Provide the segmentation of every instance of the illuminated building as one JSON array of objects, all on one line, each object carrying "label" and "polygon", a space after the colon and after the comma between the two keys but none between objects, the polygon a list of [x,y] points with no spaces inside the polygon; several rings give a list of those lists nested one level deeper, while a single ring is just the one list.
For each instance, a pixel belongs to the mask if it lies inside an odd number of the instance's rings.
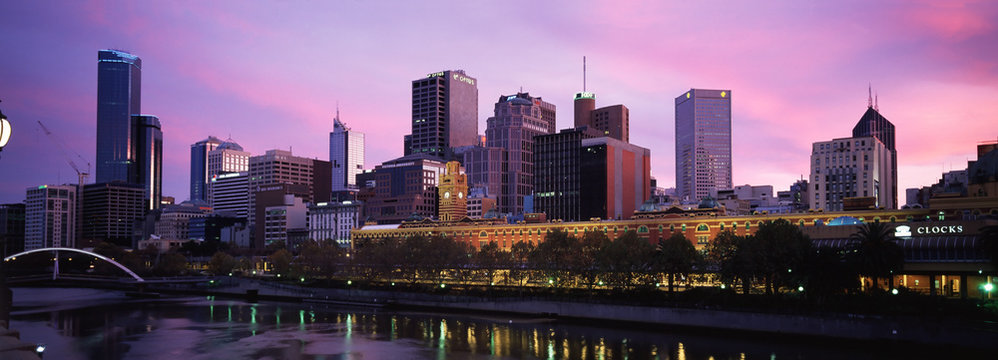
[{"label": "illuminated building", "polygon": [[208,201],[207,184],[211,178],[208,168],[208,156],[210,152],[218,147],[223,142],[212,135],[207,138],[191,145],[190,176],[190,200],[195,201]]},{"label": "illuminated building", "polygon": [[585,126],[599,130],[603,136],[608,136],[612,138],[626,142],[629,142],[629,110],[626,106],[618,104],[595,109],[595,94],[590,92],[580,92],[575,95],[574,103],[575,105],[575,128]]},{"label": "illuminated building", "polygon": [[185,202],[180,204],[166,206],[162,208],[158,219],[156,219],[154,227],[154,234],[163,240],[177,240],[186,241],[190,239],[190,220],[196,218],[201,218],[206,217],[210,210],[209,208],[200,206],[193,202]]},{"label": "illuminated building", "polygon": [[43,185],[26,189],[24,243],[24,250],[30,250],[49,247],[76,247],[77,198],[76,193],[78,188],[74,185]]},{"label": "illuminated building", "polygon": [[445,164],[445,171],[441,177],[438,186],[438,218],[442,221],[457,221],[467,217],[467,205],[466,198],[468,191],[467,179],[459,162],[455,161],[450,161]]},{"label": "illuminated building", "polygon": [[677,196],[683,201],[696,203],[701,199],[715,193],[720,189],[729,189],[733,187],[732,172],[731,90],[722,90],[691,89],[675,99],[675,128],[676,184]]},{"label": "illuminated building", "polygon": [[331,164],[332,174],[331,187],[332,191],[354,190],[358,188],[356,181],[356,175],[363,172],[365,151],[364,145],[365,137],[364,133],[352,130],[340,121],[338,109],[334,122],[334,130],[330,133],[329,148],[329,157]]},{"label": "illuminated building", "polygon": [[[249,185],[249,221],[254,231],[254,243],[263,247],[263,223],[256,221],[264,216],[265,209],[257,199],[257,194],[261,189],[275,185],[301,185],[293,193],[302,198],[303,202],[328,201],[331,195],[331,171],[330,162],[295,156],[289,151],[275,149],[266,151],[264,155],[254,156],[250,158],[248,187]],[[276,199],[283,202],[283,196]]]},{"label": "illuminated building", "polygon": [[291,241],[290,232],[303,230],[307,228],[307,208],[302,199],[291,194],[283,194],[283,202],[267,206],[264,211],[264,240],[265,244],[271,244],[277,242],[284,242],[289,248],[299,246],[300,242]]},{"label": "illuminated building", "polygon": [[[501,148],[506,152],[500,162],[494,162],[486,170],[497,170],[501,182],[498,189],[491,188],[490,184],[486,184],[490,189],[497,198],[499,212],[509,214],[522,214],[524,210],[524,197],[533,193],[534,165],[533,161],[534,145],[534,137],[554,133],[556,122],[554,105],[543,101],[541,97],[533,97],[526,93],[521,92],[514,95],[501,96],[495,105],[494,116],[487,119],[486,140],[486,148]],[[468,173],[480,167],[469,167],[465,163]],[[477,186],[481,183],[471,182]]]},{"label": "illuminated building", "polygon": [[811,191],[814,193],[811,204],[812,209],[821,209],[827,211],[840,211],[845,209],[849,198],[871,198],[875,207],[888,208],[896,197],[891,191],[894,182],[890,168],[892,159],[890,150],[879,140],[873,137],[854,137],[814,143],[812,147],[811,164]]},{"label": "illuminated building", "polygon": [[136,154],[134,165],[134,170],[136,174],[135,183],[142,184],[145,191],[145,209],[150,210],[161,207],[162,183],[162,172],[163,136],[159,118],[151,115],[133,115],[132,119],[133,125],[133,147]]},{"label": "illuminated building", "polygon": [[[373,177],[373,181],[368,182],[374,186],[364,198],[364,217],[373,219],[380,224],[398,223],[411,217],[430,218],[437,216],[437,187],[445,169],[445,163],[439,158],[426,154],[413,154],[384,162],[376,167],[371,173],[364,173],[365,177]],[[365,193],[364,188],[360,193]]]},{"label": "illuminated building", "polygon": [[118,182],[88,184],[83,187],[82,206],[80,217],[81,235],[78,247],[94,247],[103,241],[122,247],[133,248],[133,232],[136,221],[142,219],[148,207],[144,185]]},{"label": "illuminated building", "polygon": [[132,127],[132,115],[140,114],[141,94],[141,71],[142,63],[140,57],[118,50],[100,50],[98,54],[97,115],[96,182],[101,183],[116,181],[136,183],[133,167],[136,160],[133,148]]},{"label": "illuminated building", "polygon": [[231,139],[228,139],[220,144],[214,149],[207,152],[207,176],[209,183],[206,189],[207,196],[204,201],[211,203],[212,194],[211,179],[223,174],[240,173],[248,172],[249,168],[249,160],[251,153],[244,151],[242,147]]},{"label": "illuminated building", "polygon": [[360,223],[361,203],[353,200],[338,202],[323,202],[308,205],[308,229],[309,233],[308,238],[318,241],[323,241],[330,240],[343,247],[351,247],[350,234],[353,229],[359,227]]},{"label": "illuminated building", "polygon": [[565,129],[555,134],[544,135],[535,137],[534,142],[534,199],[535,211],[545,213],[548,218],[570,221],[583,219],[581,215],[581,146],[582,140],[599,136],[599,131],[586,127],[570,129]]},{"label": "illuminated building", "polygon": [[457,160],[452,152],[453,148],[477,144],[479,140],[478,133],[478,97],[477,80],[469,76],[462,70],[449,70],[430,74],[423,78],[412,81],[412,131],[410,135],[406,135],[404,141],[404,155],[417,154],[426,154],[450,160]]}]

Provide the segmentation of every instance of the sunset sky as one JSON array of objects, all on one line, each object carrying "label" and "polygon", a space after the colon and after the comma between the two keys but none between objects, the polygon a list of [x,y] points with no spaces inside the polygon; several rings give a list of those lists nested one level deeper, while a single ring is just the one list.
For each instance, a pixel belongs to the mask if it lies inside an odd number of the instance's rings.
[{"label": "sunset sky", "polygon": [[588,59],[588,89],[596,93],[598,106],[625,104],[630,110],[631,143],[652,149],[652,173],[662,187],[674,187],[674,98],[691,88],[732,89],[734,184],[771,185],[781,191],[809,172],[810,144],[848,136],[865,110],[869,83],[879,96],[879,109],[896,126],[900,189],[934,184],[944,171],[966,168],[966,160],[974,160],[977,142],[998,139],[998,1],[726,1],[573,1],[8,1],[0,2],[0,108],[14,125],[12,140],[0,154],[0,203],[23,202],[26,187],[77,181],[58,146],[39,129],[39,120],[53,131],[74,159],[74,152],[93,164],[95,156],[97,51],[106,48],[122,49],[142,57],[142,112],[159,116],[164,130],[164,195],[188,200],[190,145],[210,135],[233,139],[255,155],[274,148],[289,149],[298,155],[328,160],[328,134],[338,102],[343,122],[366,135],[366,168],[402,155],[402,137],[410,131],[410,81],[434,72],[461,68],[478,80],[480,134],[499,96],[525,91],[557,105],[558,129],[573,126],[572,95],[582,89],[582,56]]}]

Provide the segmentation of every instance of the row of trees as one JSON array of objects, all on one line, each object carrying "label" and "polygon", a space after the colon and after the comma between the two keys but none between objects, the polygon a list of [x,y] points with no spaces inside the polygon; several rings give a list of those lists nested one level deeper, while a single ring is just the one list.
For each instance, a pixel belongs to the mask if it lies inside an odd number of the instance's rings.
[{"label": "row of trees", "polygon": [[[691,274],[716,277],[726,285],[737,285],[746,293],[759,286],[767,293],[805,288],[813,296],[857,290],[859,274],[871,277],[874,281],[900,269],[904,259],[900,248],[893,240],[889,225],[878,223],[863,224],[855,235],[855,246],[845,249],[815,248],[799,227],[783,219],[762,224],[754,235],[738,236],[731,232],[723,232],[701,253],[682,233],[676,233],[654,244],[632,231],[612,240],[601,232],[587,232],[578,237],[561,231],[550,232],[537,247],[529,242],[516,243],[507,251],[495,243],[484,244],[477,250],[445,236],[396,238],[358,242],[350,253],[329,242],[308,241],[300,247],[296,256],[284,249],[278,250],[269,257],[274,271],[284,276],[341,277],[375,281],[416,283],[450,281],[465,284],[497,284],[521,286],[531,283],[557,287],[593,288],[597,286],[630,289],[666,283],[670,292]],[[236,266],[234,258],[218,252],[208,265],[215,273],[226,273]]]}]

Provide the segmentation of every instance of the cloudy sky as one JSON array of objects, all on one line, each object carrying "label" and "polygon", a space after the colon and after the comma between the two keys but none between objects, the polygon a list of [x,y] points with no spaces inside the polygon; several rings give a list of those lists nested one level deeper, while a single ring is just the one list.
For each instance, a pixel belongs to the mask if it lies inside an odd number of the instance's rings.
[{"label": "cloudy sky", "polygon": [[[127,1],[0,1],[0,107],[14,125],[13,138],[0,155],[0,203],[21,202],[28,186],[74,182],[76,178],[57,142],[79,163],[95,162],[97,50],[108,48],[128,50],[143,59],[142,111],[160,117],[164,134],[164,194],[182,201],[189,197],[189,146],[209,135],[233,139],[255,155],[279,147],[310,158],[328,159],[328,135],[337,104],[346,125],[367,134],[367,168],[402,155],[402,136],[410,131],[410,81],[437,71],[460,68],[479,80],[479,133],[499,96],[523,90],[558,105],[558,128],[572,126],[572,95],[582,88],[581,58],[588,56],[588,88],[597,94],[597,106],[625,104],[631,113],[631,142],[651,149],[653,174],[664,188],[674,186],[674,98],[691,88],[732,89],[734,184],[772,185],[779,191],[809,172],[810,143],[848,136],[866,107],[868,86],[872,83],[882,113],[896,125],[900,189],[931,184],[945,171],[965,168],[978,142],[998,139],[998,8],[995,1],[682,1]],[[58,141],[46,137],[36,121],[51,128]]]}]

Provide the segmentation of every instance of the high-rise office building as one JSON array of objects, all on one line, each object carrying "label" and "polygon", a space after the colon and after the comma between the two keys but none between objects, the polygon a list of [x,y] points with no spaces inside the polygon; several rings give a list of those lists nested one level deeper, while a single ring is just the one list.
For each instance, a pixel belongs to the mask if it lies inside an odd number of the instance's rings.
[{"label": "high-rise office building", "polygon": [[522,214],[524,210],[524,197],[533,193],[534,162],[533,164],[534,137],[554,133],[556,124],[555,105],[543,101],[541,97],[533,97],[523,92],[513,95],[501,96],[495,105],[494,116],[487,119],[486,138],[486,148],[502,148],[506,151],[505,162],[500,167],[502,171],[500,191],[494,194],[497,198],[499,213]]},{"label": "high-rise office building", "polygon": [[81,230],[80,247],[94,247],[104,241],[121,247],[130,248],[134,247],[133,238],[136,221],[142,219],[148,205],[147,192],[143,185],[118,182],[89,184],[84,186],[81,198],[83,205],[79,215]]},{"label": "high-rise office building", "polygon": [[586,139],[595,138],[602,134],[597,130],[584,126],[576,128],[562,130],[558,133],[538,136],[534,140],[534,199],[535,211],[546,213],[547,219],[561,219],[567,221],[583,219],[581,215],[581,179],[583,175],[580,169],[582,164],[581,155],[582,141]]},{"label": "high-rise office building", "polygon": [[11,204],[0,204],[0,256],[5,257],[24,251],[25,212],[25,203],[13,203]]},{"label": "high-rise office building", "polygon": [[581,140],[579,178],[580,218],[571,220],[587,220],[594,217],[606,219],[628,219],[650,196],[651,189],[650,174],[650,150],[610,137],[605,136]]},{"label": "high-rise office building", "polygon": [[412,81],[412,134],[404,136],[404,155],[422,153],[447,159],[454,159],[453,148],[478,144],[478,97],[477,80],[469,76],[462,70],[449,70],[430,74],[426,77]]},{"label": "high-rise office building", "polygon": [[[304,202],[323,201],[328,201],[331,195],[330,190],[330,175],[331,171],[330,162],[295,156],[288,150],[269,150],[263,155],[254,156],[250,158],[249,174],[249,193],[248,210],[249,222],[255,230],[253,235],[254,239],[254,244],[263,246],[263,223],[257,223],[257,219],[262,219],[265,209],[257,200],[257,193],[268,186],[281,184],[292,185],[300,185],[302,190],[296,190],[295,195],[301,197]],[[278,199],[283,201],[283,194]]]},{"label": "high-rise office building", "polygon": [[209,174],[209,153],[214,150],[222,144],[221,140],[213,136],[208,137],[191,145],[190,176],[190,201],[203,201],[207,202],[208,198],[207,191],[207,187],[208,181],[212,178]]},{"label": "high-rise office building", "polygon": [[426,154],[414,154],[387,161],[375,167],[373,171],[362,175],[375,178],[369,183],[374,186],[373,193],[364,201],[364,217],[373,218],[378,224],[387,224],[398,223],[413,217],[431,218],[437,215],[437,187],[445,169],[445,164],[440,158]]},{"label": "high-rise office building", "polygon": [[99,50],[98,55],[97,129],[96,170],[96,183],[116,181],[135,182],[133,166],[136,160],[133,148],[133,128],[132,115],[140,114],[141,94],[141,58],[120,50]]},{"label": "high-rise office building", "polygon": [[892,183],[888,184],[891,188],[891,193],[895,197],[883,199],[881,206],[892,209],[898,208],[897,197],[897,151],[895,145],[895,126],[880,113],[877,104],[870,100],[867,110],[852,130],[852,137],[856,138],[861,137],[871,136],[876,138],[885,145],[886,149],[890,152],[890,168]]},{"label": "high-rise office building", "polygon": [[162,171],[163,137],[159,118],[152,115],[133,115],[132,119],[133,127],[133,147],[136,154],[134,161],[135,183],[143,185],[146,192],[145,197],[145,209],[150,210],[159,208],[161,204],[162,188]]},{"label": "high-rise office building", "polygon": [[811,205],[812,209],[821,209],[825,211],[843,211],[846,206],[844,199],[849,198],[872,198],[876,207],[889,207],[892,199],[897,199],[892,187],[893,181],[891,168],[891,151],[877,138],[870,136],[835,139],[828,141],[814,143],[812,147],[810,181],[814,195]]},{"label": "high-rise office building", "polygon": [[215,213],[227,215],[247,219],[249,210],[249,197],[248,172],[239,172],[237,173],[228,173],[216,175],[211,179],[209,203]]},{"label": "high-rise office building", "polygon": [[733,187],[732,172],[731,103],[731,90],[714,90],[692,89],[675,99],[676,169],[676,183],[677,195],[681,201],[694,202],[715,193],[720,189],[729,189]]},{"label": "high-rise office building", "polygon": [[208,152],[207,159],[207,175],[209,183],[205,191],[207,194],[206,201],[211,203],[212,193],[211,181],[216,177],[224,174],[239,173],[248,173],[250,153],[243,150],[242,146],[229,139],[218,145],[215,149]]},{"label": "high-rise office building", "polygon": [[341,122],[338,111],[334,121],[334,130],[330,133],[329,148],[329,157],[332,169],[332,180],[331,187],[332,191],[354,190],[358,189],[355,176],[363,171],[365,151],[364,144],[365,137],[363,133],[348,128]]},{"label": "high-rise office building", "polygon": [[601,131],[603,135],[609,137],[627,142],[629,141],[629,109],[625,106],[620,104],[599,108],[595,108],[595,94],[590,92],[581,92],[575,94],[574,103],[575,114],[574,119],[575,127],[587,127]]},{"label": "high-rise office building", "polygon": [[77,199],[76,195],[77,185],[42,185],[41,186],[28,188],[26,192],[24,242],[24,250],[30,250],[49,247],[76,247],[76,240]]}]

